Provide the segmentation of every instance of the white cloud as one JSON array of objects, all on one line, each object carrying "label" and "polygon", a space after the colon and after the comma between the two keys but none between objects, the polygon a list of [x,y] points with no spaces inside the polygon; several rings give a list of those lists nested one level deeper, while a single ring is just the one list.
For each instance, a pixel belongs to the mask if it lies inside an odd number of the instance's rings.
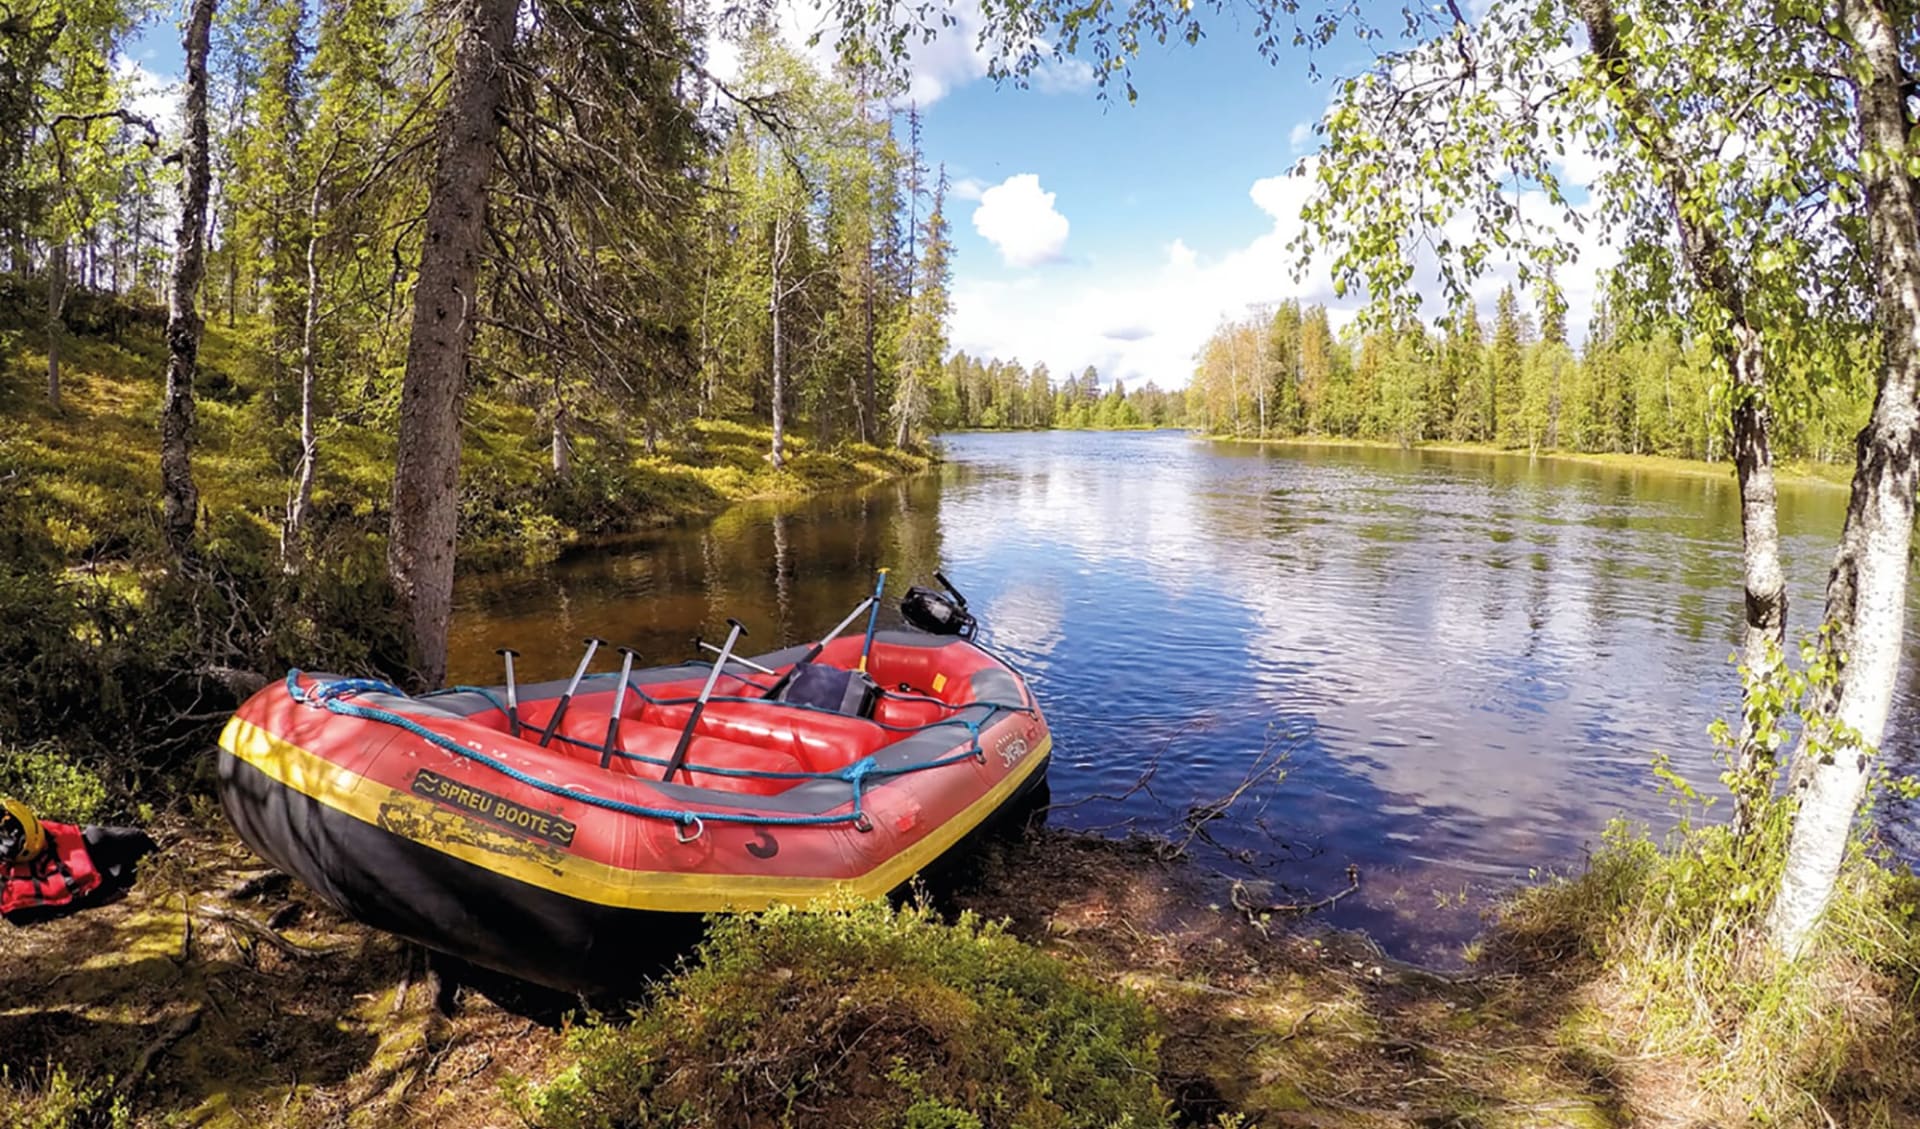
[{"label": "white cloud", "polygon": [[974,177],[963,177],[949,184],[948,193],[952,198],[963,201],[978,202],[988,187],[984,182]]},{"label": "white cloud", "polygon": [[1083,60],[1070,58],[1063,60],[1050,60],[1042,64],[1034,73],[1031,79],[1032,88],[1044,94],[1068,94],[1085,92],[1094,86],[1096,75],[1092,66]]},{"label": "white cloud", "polygon": [[[1360,302],[1354,294],[1338,299],[1331,290],[1329,262],[1321,255],[1309,260],[1296,282],[1297,252],[1289,247],[1302,229],[1299,212],[1313,189],[1312,156],[1303,161],[1304,174],[1264,177],[1249,185],[1248,200],[1267,220],[1267,228],[1244,244],[1217,255],[1203,255],[1171,231],[1157,260],[1129,269],[1069,263],[1041,278],[981,279],[969,275],[963,259],[954,295],[953,344],[974,354],[1045,363],[1055,372],[1077,371],[1092,363],[1106,380],[1122,379],[1132,386],[1151,379],[1162,387],[1182,387],[1191,376],[1196,352],[1223,319],[1246,317],[1251,309],[1291,298],[1328,307],[1336,330],[1351,322]],[[1565,227],[1537,192],[1518,199],[1525,216],[1560,229],[1582,247],[1577,262],[1561,270],[1558,280],[1568,300],[1571,333],[1578,342],[1599,296],[1599,278],[1618,256],[1600,243],[1594,223],[1579,233]],[[1514,268],[1499,264],[1474,287],[1475,296],[1488,316],[1500,288],[1517,282]],[[1431,258],[1416,263],[1416,285],[1437,294]],[[1038,179],[1027,175],[1030,187],[1038,195]],[[1457,244],[1465,235],[1463,227],[1452,232]],[[1436,304],[1425,312],[1436,317],[1442,311]]]},{"label": "white cloud", "polygon": [[1021,172],[983,191],[972,219],[976,231],[998,249],[1004,262],[1011,267],[1026,268],[1061,260],[1069,232],[1069,220],[1054,208],[1055,194],[1042,189],[1037,174]]},{"label": "white cloud", "polygon": [[1313,124],[1308,122],[1300,122],[1293,127],[1289,135],[1289,145],[1296,152],[1305,148],[1313,136]]}]

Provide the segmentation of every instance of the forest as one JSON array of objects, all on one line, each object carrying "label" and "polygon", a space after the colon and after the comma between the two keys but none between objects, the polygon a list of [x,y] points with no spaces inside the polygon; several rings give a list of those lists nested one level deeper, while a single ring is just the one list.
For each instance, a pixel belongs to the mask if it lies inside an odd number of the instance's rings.
[{"label": "forest", "polygon": [[[1185,388],[1167,392],[1152,382],[1130,389],[1121,379],[1105,383],[1092,365],[1077,376],[1054,382],[1045,366],[956,354],[945,363],[933,393],[931,419],[936,428],[1113,429],[1183,427],[1208,435],[1235,438],[1325,437],[1398,443],[1470,443],[1537,452],[1649,454],[1724,464],[1732,455],[1723,421],[1727,391],[1717,380],[1709,340],[1672,331],[1632,332],[1602,306],[1577,348],[1568,338],[1565,314],[1526,310],[1510,285],[1501,291],[1488,319],[1471,307],[1435,326],[1411,321],[1389,331],[1350,323],[1337,332],[1326,307],[1289,300],[1268,304],[1262,312],[1221,323],[1200,349]],[[1835,367],[1829,380],[1804,380],[1808,392],[1777,410],[1772,440],[1781,457],[1822,464],[1845,463],[1852,439],[1867,416],[1873,391],[1858,360]]]},{"label": "forest", "polygon": [[[1201,350],[1186,401],[1188,424],[1206,433],[1238,437],[1313,436],[1366,439],[1410,445],[1423,442],[1486,443],[1509,449],[1647,454],[1724,463],[1731,455],[1725,428],[1726,392],[1716,375],[1710,340],[1669,330],[1629,332],[1635,318],[1617,317],[1604,305],[1597,310],[1577,351],[1568,339],[1565,313],[1542,308],[1530,316],[1511,286],[1500,291],[1489,322],[1471,306],[1431,328],[1409,320],[1393,330],[1352,326],[1342,335],[1331,330],[1326,308],[1282,301],[1266,315],[1222,323]],[[1813,390],[1776,410],[1772,439],[1780,456],[1822,463],[1844,462],[1871,405],[1873,391],[1858,360],[1835,367],[1831,380],[1804,382]]]},{"label": "forest", "polygon": [[933,387],[929,421],[939,429],[1085,429],[1101,430],[1178,427],[1185,421],[1185,396],[1178,390],[1163,390],[1152,380],[1129,391],[1123,380],[1113,380],[1103,389],[1100,375],[1093,365],[1056,383],[1045,364],[1036,364],[1030,372],[1019,360],[980,360],[960,350],[945,362]]}]

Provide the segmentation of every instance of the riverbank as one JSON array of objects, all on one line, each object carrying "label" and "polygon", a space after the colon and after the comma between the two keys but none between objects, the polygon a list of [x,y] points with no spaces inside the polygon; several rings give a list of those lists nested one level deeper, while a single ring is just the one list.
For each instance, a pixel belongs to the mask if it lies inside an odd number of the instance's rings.
[{"label": "riverbank", "polygon": [[[695,419],[682,426],[662,426],[653,452],[642,442],[643,420],[610,421],[572,435],[571,467],[565,476],[553,471],[551,433],[538,407],[480,389],[468,401],[462,465],[460,564],[465,571],[550,558],[569,546],[715,513],[738,501],[847,489],[926,469],[925,455],[848,442],[825,444],[789,431],[786,466],[776,469],[767,460],[771,431],[763,424]],[[0,363],[0,474],[45,521],[55,550],[72,562],[97,568],[158,552],[158,413],[167,353],[155,314],[117,310],[101,332],[71,334],[63,347],[61,408],[46,399],[43,342],[14,315],[0,311]],[[298,460],[296,405],[247,344],[265,330],[244,321],[233,326],[209,323],[200,353],[194,470],[211,537],[230,543],[276,544]],[[339,396],[321,422],[314,508],[316,537],[335,542],[383,534],[390,497],[397,404]]]},{"label": "riverbank", "polygon": [[[1494,923],[1471,976],[1442,976],[1385,959],[1359,937],[1308,930],[1284,915],[1247,910],[1227,881],[1151,842],[1042,831],[992,848],[939,905],[1003,923],[1013,939],[1062,967],[1027,969],[1072,996],[1093,988],[1128,1006],[1147,1008],[1154,1036],[1136,1044],[1169,1115],[1148,1125],[1587,1126],[1734,1124],[1757,1082],[1719,1073],[1745,1060],[1715,1057],[1684,1029],[1646,1030],[1670,1019],[1671,1000],[1640,998],[1600,932],[1605,903],[1586,915],[1522,904]],[[626,1038],[645,1039],[658,1020],[643,1010],[635,1027],[585,1028],[577,1004],[519,991],[510,982],[431,968],[421,952],[340,918],[298,886],[273,875],[204,813],[206,821],[169,830],[131,895],[115,905],[5,936],[8,956],[0,965],[0,1125],[60,1129],[93,1124],[251,1126],[518,1124],[556,1084],[616,1106],[679,1074],[744,1068],[701,1059],[671,1040],[643,1065],[647,1081],[615,1070]],[[1747,1111],[1778,1124],[1902,1124],[1917,1093],[1911,1023],[1898,1020],[1898,983],[1848,982],[1862,1026],[1780,1051],[1781,1067],[1806,1100]],[[767,991],[788,992],[801,1021],[850,1039],[941,1041],[969,1028],[968,983],[899,993],[901,968],[814,968],[799,954],[768,990],[764,976],[730,994],[723,971],[702,974],[697,1003],[737,1008]],[[757,1109],[755,1124],[834,1125],[849,1111],[903,1106],[923,1081],[902,1068],[842,1078],[851,1047],[827,1039],[806,1089],[755,1098],[723,1091],[693,1099]],[[933,1009],[916,1019],[849,1003],[828,975],[871,980],[891,1008]],[[697,1108],[636,1113],[620,1124],[701,1125]],[[765,1016],[728,1036],[735,1055],[753,1059]],[[653,1007],[688,1007],[685,977],[667,982]],[[1718,999],[1724,985],[1675,985],[1668,995]]]},{"label": "riverbank", "polygon": [[[1630,472],[1645,472],[1732,480],[1736,470],[1731,462],[1712,462],[1661,455],[1606,452],[1584,452],[1555,449],[1531,450],[1481,442],[1423,442],[1410,445],[1381,440],[1319,436],[1295,436],[1259,438],[1194,432],[1195,437],[1213,441],[1305,448],[1397,450],[1551,460],[1597,466]],[[1776,480],[1782,484],[1846,488],[1851,484],[1852,464],[1817,463],[1804,460],[1785,460],[1775,464]]]}]

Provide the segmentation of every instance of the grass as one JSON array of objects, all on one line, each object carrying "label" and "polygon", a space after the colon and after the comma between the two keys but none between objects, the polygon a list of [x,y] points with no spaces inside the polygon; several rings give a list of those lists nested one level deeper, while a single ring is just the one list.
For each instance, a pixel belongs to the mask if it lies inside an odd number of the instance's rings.
[{"label": "grass", "polygon": [[[1920,883],[1907,871],[1883,866],[1858,844],[1849,857],[1815,950],[1788,966],[1766,952],[1761,928],[1767,901],[1752,888],[1754,848],[1736,842],[1724,827],[1682,827],[1661,845],[1617,823],[1585,872],[1530,887],[1509,904],[1489,943],[1494,960],[1523,969],[1553,966],[1552,975],[1569,983],[1559,1041],[1611,1071],[1641,1106],[1674,1118],[1717,1124],[1891,1125],[1920,1106],[1920,1020],[1911,1003],[1920,992],[1920,930],[1915,929]],[[1777,855],[1786,825],[1776,810],[1759,853]],[[1769,889],[1773,866],[1758,866]]]}]

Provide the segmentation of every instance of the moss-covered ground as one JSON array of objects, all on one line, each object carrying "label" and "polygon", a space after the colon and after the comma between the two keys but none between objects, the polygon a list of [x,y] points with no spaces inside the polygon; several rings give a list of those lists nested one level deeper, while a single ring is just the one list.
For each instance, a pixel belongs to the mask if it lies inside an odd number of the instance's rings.
[{"label": "moss-covered ground", "polygon": [[[850,488],[925,468],[920,455],[847,441],[825,442],[805,428],[788,433],[786,466],[776,470],[767,459],[770,432],[763,424],[657,418],[659,442],[650,454],[642,441],[643,419],[608,419],[573,436],[573,474],[562,482],[551,471],[551,436],[538,409],[479,389],[469,399],[463,448],[461,558],[465,568],[549,556],[571,545],[719,510],[732,502]],[[104,307],[114,317],[64,340],[61,407],[47,400],[44,341],[19,310],[0,300],[0,481],[31,494],[59,550],[77,562],[107,563],[158,545],[158,414],[166,356],[159,311]],[[298,460],[296,388],[265,369],[249,343],[258,326],[209,322],[200,355],[194,471],[213,538],[277,539]],[[323,408],[314,513],[336,536],[383,531],[391,486],[395,405],[391,388],[346,389],[329,385]]]}]

